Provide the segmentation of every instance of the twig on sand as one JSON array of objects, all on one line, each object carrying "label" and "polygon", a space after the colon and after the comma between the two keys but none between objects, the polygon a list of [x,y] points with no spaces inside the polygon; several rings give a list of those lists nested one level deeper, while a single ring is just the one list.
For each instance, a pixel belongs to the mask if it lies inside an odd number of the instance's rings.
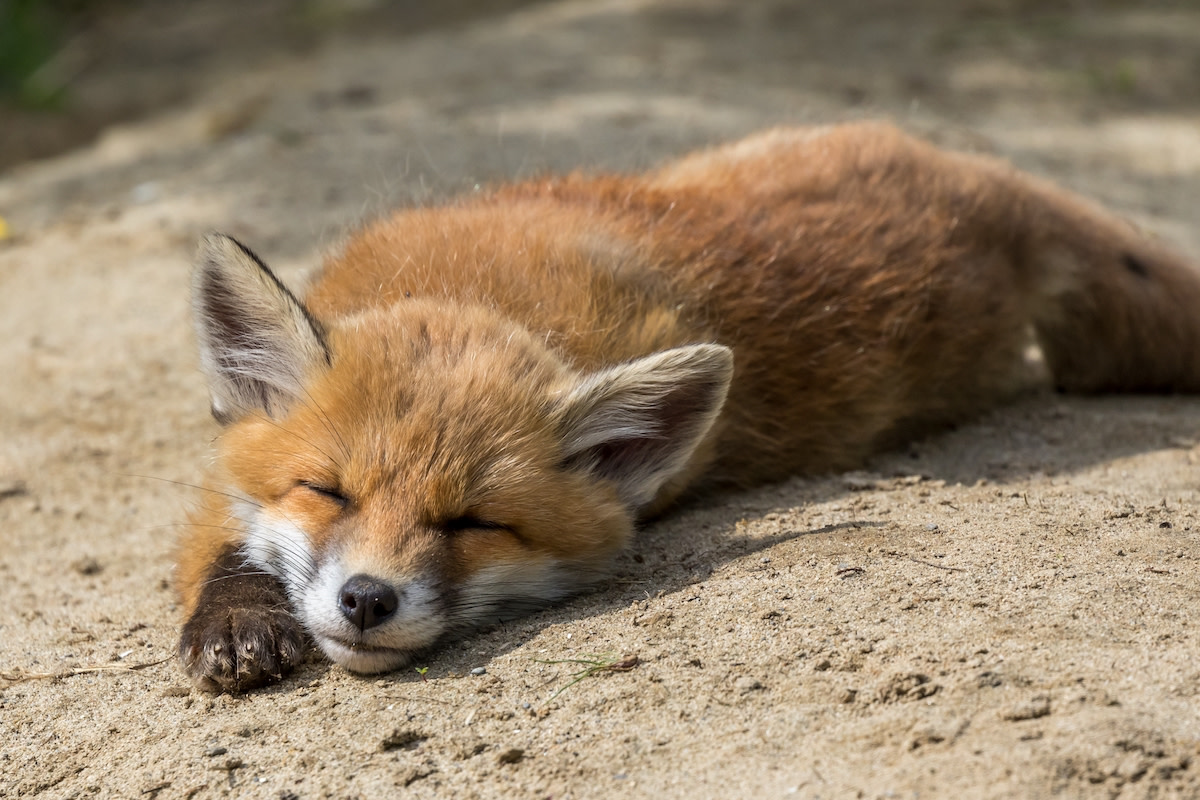
[{"label": "twig on sand", "polygon": [[965,572],[967,569],[943,565],[917,558],[903,553],[892,551],[887,552],[893,557],[904,558],[913,562],[940,569],[948,571],[952,571]]},{"label": "twig on sand", "polygon": [[73,668],[56,672],[32,672],[19,667],[13,672],[0,672],[0,679],[12,683],[17,683],[35,680],[56,679],[61,679],[89,673],[108,672],[131,672],[158,665],[170,660],[172,656],[155,661],[142,663],[128,664],[113,663]]}]

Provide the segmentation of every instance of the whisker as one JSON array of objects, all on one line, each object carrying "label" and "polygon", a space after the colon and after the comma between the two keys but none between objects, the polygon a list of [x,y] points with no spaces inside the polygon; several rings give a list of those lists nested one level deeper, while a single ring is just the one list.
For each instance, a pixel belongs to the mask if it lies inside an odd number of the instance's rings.
[{"label": "whisker", "polygon": [[[262,532],[267,545],[271,547],[283,566],[287,567],[290,571],[298,574],[305,580],[310,580],[317,574],[317,566],[312,553],[296,542],[286,533],[263,524],[260,519],[246,519],[234,516],[246,527],[247,535],[253,530]],[[300,531],[304,529],[284,515],[284,520]]]},{"label": "whisker", "polygon": [[248,497],[218,490],[210,487],[158,476],[141,475],[132,473],[119,473],[124,477],[158,481],[225,497],[236,501],[246,503],[261,509],[262,504]]},{"label": "whisker", "polygon": [[[332,420],[323,408],[312,396],[306,387],[304,387],[304,393],[312,407],[316,409],[320,416],[326,429],[337,441],[344,457],[349,458],[351,454],[351,451],[334,424]],[[335,461],[333,462],[341,469],[342,465]]]},{"label": "whisker", "polygon": [[[127,477],[158,481],[197,490],[226,498],[232,502],[224,517],[235,524],[204,523],[185,520],[161,525],[147,526],[147,530],[179,529],[190,526],[227,531],[244,536],[253,529],[261,532],[286,572],[299,576],[303,580],[312,580],[317,572],[317,566],[311,553],[292,540],[288,534],[264,524],[259,516],[247,517],[242,510],[247,506],[255,510],[263,509],[264,505],[248,497],[178,480],[157,476],[123,473]],[[236,574],[255,574],[275,576],[270,572],[260,569],[250,572],[241,572]],[[243,548],[243,565],[248,566],[258,566],[245,555]],[[234,576],[218,576],[204,582],[208,583]],[[284,518],[298,530],[303,531],[293,520]]]},{"label": "whisker", "polygon": [[277,548],[275,553],[280,564],[285,567],[285,571],[297,574],[303,581],[310,581],[315,577],[317,570],[315,563],[306,553],[294,552],[281,548]]},{"label": "whisker", "polygon": [[255,570],[253,571],[242,571],[211,577],[202,582],[200,586],[206,586],[232,579],[250,576],[263,576],[276,577],[269,572],[262,570]]},{"label": "whisker", "polygon": [[256,413],[255,417],[269,424],[278,430],[291,436],[307,446],[311,447],[326,458],[340,470],[343,469],[342,463],[336,459],[309,439],[294,431],[288,429],[284,427],[279,423],[265,414]]},{"label": "whisker", "polygon": [[[315,559],[312,553],[302,545],[297,543],[288,535],[280,531],[258,524],[260,529],[272,534],[270,543],[288,566],[292,567],[306,579],[311,579],[317,574],[317,567]],[[304,533],[303,529],[285,515],[284,519],[296,529]]]},{"label": "whisker", "polygon": [[[226,512],[226,519],[236,521],[237,525],[228,525],[185,521],[157,527],[163,528],[192,526],[231,531],[246,536],[253,530],[260,531],[283,565],[306,580],[310,580],[316,573],[316,565],[312,554],[291,540],[288,534],[264,524],[260,517],[246,517],[239,513],[240,502]],[[246,504],[261,510],[262,505],[251,501]],[[245,542],[242,542],[243,556],[246,556],[244,549]],[[288,523],[296,524],[287,518]],[[297,530],[303,529],[296,525]],[[232,495],[228,496],[240,500]]]},{"label": "whisker", "polygon": [[273,554],[288,571],[298,574],[303,580],[310,580],[315,576],[317,569],[315,562],[310,554],[285,540],[270,538],[267,543],[273,550]]},{"label": "whisker", "polygon": [[167,529],[190,527],[198,527],[220,529],[236,532],[243,532],[243,528],[235,526],[213,524],[209,523],[199,523],[183,521],[167,523],[142,527],[137,530],[149,532]]}]

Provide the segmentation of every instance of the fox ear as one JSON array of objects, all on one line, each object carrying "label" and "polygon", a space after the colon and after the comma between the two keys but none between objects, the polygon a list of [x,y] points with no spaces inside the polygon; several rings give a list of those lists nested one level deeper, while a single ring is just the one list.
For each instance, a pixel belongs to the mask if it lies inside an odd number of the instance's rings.
[{"label": "fox ear", "polygon": [[208,380],[214,417],[224,425],[256,410],[277,418],[302,394],[305,379],[314,367],[329,364],[329,355],[320,325],[259,258],[233,238],[216,233],[207,235],[200,243],[193,276],[192,301],[202,368]]},{"label": "fox ear", "polygon": [[586,469],[615,483],[620,497],[636,513],[648,510],[661,487],[687,467],[690,457],[711,427],[724,403],[734,367],[731,349],[706,343],[664,351],[584,377],[566,396],[562,426],[564,453],[568,466]]}]

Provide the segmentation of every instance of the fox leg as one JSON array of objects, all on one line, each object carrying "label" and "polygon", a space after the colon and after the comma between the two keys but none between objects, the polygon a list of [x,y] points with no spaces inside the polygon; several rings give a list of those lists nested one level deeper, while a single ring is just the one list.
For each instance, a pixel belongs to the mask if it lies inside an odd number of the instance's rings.
[{"label": "fox leg", "polygon": [[182,543],[177,582],[187,617],[182,630],[179,651],[184,670],[201,689],[213,692],[247,690],[284,677],[299,663],[305,651],[305,634],[291,608],[283,586],[277,578],[248,563],[224,526],[203,524],[199,521],[214,511],[205,508],[194,517]]}]

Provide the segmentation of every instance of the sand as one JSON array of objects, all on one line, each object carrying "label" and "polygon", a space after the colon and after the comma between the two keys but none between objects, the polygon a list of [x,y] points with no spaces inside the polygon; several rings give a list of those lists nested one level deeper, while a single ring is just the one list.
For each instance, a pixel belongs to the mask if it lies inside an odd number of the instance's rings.
[{"label": "sand", "polygon": [[[216,433],[194,355],[187,310],[188,265],[198,235],[219,228],[248,242],[296,282],[356,225],[394,206],[430,202],[482,184],[554,168],[631,169],[774,124],[884,117],[947,145],[995,153],[1096,198],[1200,259],[1200,12],[1194,4],[967,2],[797,4],[776,0],[552,0],[448,4],[442,11],[356,10],[359,4],[263,5],[264,26],[248,34],[237,3],[119,5],[87,43],[105,57],[85,79],[89,97],[128,99],[124,122],[106,124],[96,141],[0,172],[0,213],[10,225],[0,262],[0,797],[292,798],[1200,797],[1200,398],[1067,397],[1041,391],[978,421],[880,457],[855,473],[792,481],[687,507],[644,531],[601,591],[448,646],[415,669],[362,679],[312,656],[291,679],[252,694],[211,696],[192,688],[175,658],[180,613],[170,587],[172,542]],[[19,118],[36,139],[38,119]]]}]

